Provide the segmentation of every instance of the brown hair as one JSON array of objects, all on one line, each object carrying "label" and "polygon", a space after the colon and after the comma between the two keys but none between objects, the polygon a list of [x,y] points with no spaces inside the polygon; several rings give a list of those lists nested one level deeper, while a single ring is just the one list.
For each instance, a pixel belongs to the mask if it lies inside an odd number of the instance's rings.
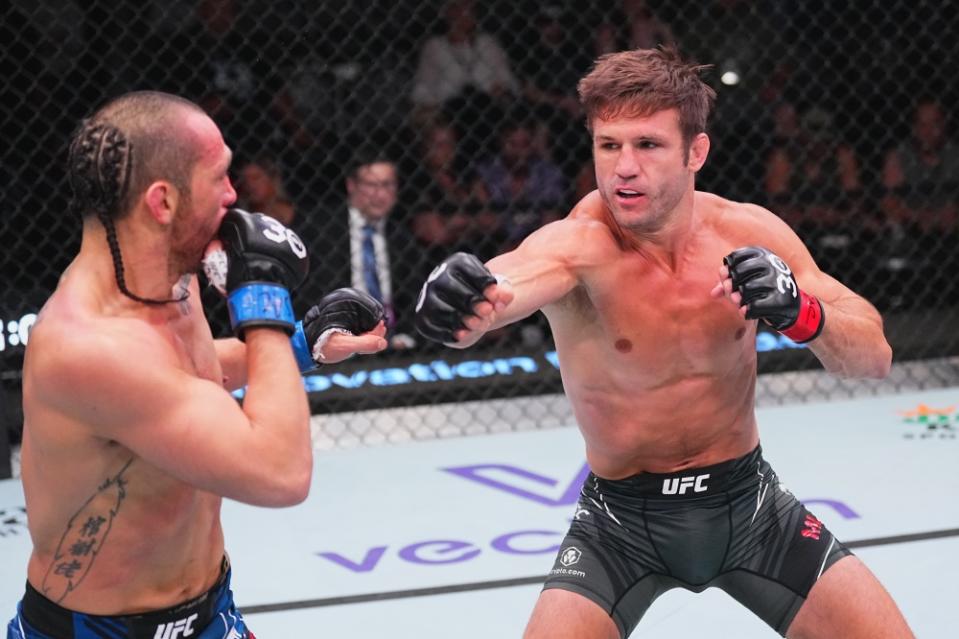
[{"label": "brown hair", "polygon": [[701,73],[712,65],[700,65],[684,60],[674,46],[662,46],[655,49],[639,49],[606,54],[598,58],[592,69],[578,84],[579,98],[586,114],[586,126],[591,131],[595,117],[606,119],[622,115],[643,116],[671,108],[678,108],[684,142],[688,145],[694,136],[704,130],[717,93],[701,79]]},{"label": "brown hair", "polygon": [[118,219],[124,216],[131,210],[136,199],[157,179],[168,180],[189,198],[192,171],[199,158],[200,149],[180,123],[180,117],[184,110],[203,112],[199,106],[179,96],[153,91],[142,91],[125,94],[109,102],[80,124],[71,141],[68,163],[68,173],[73,193],[71,208],[84,217],[95,215]]}]

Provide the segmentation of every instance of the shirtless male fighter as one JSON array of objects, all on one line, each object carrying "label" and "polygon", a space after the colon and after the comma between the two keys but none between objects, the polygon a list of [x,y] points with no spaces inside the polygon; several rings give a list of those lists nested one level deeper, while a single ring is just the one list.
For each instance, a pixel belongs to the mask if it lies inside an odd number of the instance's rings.
[{"label": "shirtless male fighter", "polygon": [[[335,362],[357,352],[372,352],[385,348],[382,306],[364,294],[349,288],[329,293],[298,322],[294,321],[289,294],[307,275],[308,259],[301,240],[275,219],[229,208],[236,198],[228,173],[231,154],[214,122],[194,103],[165,93],[137,92],[115,98],[82,123],[72,139],[68,170],[73,191],[72,210],[84,220],[80,250],[41,311],[27,348],[23,373],[24,430],[22,448],[22,478],[33,550],[28,562],[26,592],[7,631],[8,639],[104,637],[142,639],[253,637],[233,603],[220,511],[223,497],[261,506],[288,506],[306,499],[312,472],[309,409],[300,373],[320,360]],[[201,303],[196,274],[204,255],[215,243],[211,272],[227,293],[236,338],[213,340]],[[229,390],[248,387],[241,406]]]},{"label": "shirtless male fighter", "polygon": [[699,76],[704,68],[684,61],[672,48],[622,52],[601,57],[578,88],[592,140],[598,189],[581,200],[566,218],[537,229],[517,249],[483,263],[460,252],[436,267],[424,285],[417,306],[417,328],[428,338],[460,348],[471,346],[486,332],[543,310],[552,328],[564,386],[585,441],[590,468],[574,518],[527,626],[526,639],[620,638],[630,634],[655,598],[677,586],[697,593],[711,586],[722,588],[785,637],[910,638],[912,634],[896,605],[871,572],[783,487],[762,454],[754,409],[757,319],[805,344],[831,373],[846,377],[884,377],[892,361],[879,314],[869,303],[818,268],[798,237],[771,211],[694,190],[694,177],[706,160],[710,144],[705,128],[715,93]]}]

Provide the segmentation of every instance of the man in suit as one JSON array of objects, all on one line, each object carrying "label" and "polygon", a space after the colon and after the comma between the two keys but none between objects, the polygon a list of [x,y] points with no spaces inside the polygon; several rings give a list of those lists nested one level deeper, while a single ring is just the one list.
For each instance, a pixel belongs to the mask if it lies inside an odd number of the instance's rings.
[{"label": "man in suit", "polygon": [[386,311],[387,336],[390,349],[408,349],[416,346],[415,332],[412,327],[412,315],[423,274],[424,263],[415,246],[413,237],[396,213],[399,185],[397,165],[386,152],[378,148],[362,148],[355,155],[345,181],[347,199],[323,208],[330,215],[307,223],[311,227],[303,230],[316,261],[306,288],[327,291],[341,287],[354,287],[371,295],[382,303]]}]

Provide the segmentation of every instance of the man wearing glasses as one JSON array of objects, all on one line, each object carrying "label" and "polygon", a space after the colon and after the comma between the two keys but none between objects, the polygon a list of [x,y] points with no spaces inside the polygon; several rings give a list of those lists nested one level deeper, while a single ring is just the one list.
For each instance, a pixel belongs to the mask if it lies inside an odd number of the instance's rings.
[{"label": "man wearing glasses", "polygon": [[397,206],[399,186],[396,162],[382,149],[365,147],[355,153],[345,181],[346,195],[345,202],[340,201],[324,207],[324,216],[312,220],[304,230],[316,258],[314,274],[308,285],[326,291],[347,286],[364,291],[382,303],[386,312],[387,337],[390,349],[406,349],[416,346],[412,324],[412,310],[425,266],[404,221],[398,218]]}]

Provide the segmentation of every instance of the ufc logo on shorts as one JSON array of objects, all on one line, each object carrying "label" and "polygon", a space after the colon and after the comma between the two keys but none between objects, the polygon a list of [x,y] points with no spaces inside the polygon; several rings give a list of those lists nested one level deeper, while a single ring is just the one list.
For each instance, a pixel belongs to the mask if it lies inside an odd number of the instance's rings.
[{"label": "ufc logo on shorts", "polygon": [[666,495],[685,494],[691,486],[694,492],[704,492],[708,489],[704,482],[710,477],[710,474],[667,479],[663,483],[662,494]]},{"label": "ufc logo on shorts", "polygon": [[198,618],[198,613],[194,613],[187,618],[168,623],[158,625],[153,639],[177,639],[181,637],[188,637],[194,634],[193,623]]}]

